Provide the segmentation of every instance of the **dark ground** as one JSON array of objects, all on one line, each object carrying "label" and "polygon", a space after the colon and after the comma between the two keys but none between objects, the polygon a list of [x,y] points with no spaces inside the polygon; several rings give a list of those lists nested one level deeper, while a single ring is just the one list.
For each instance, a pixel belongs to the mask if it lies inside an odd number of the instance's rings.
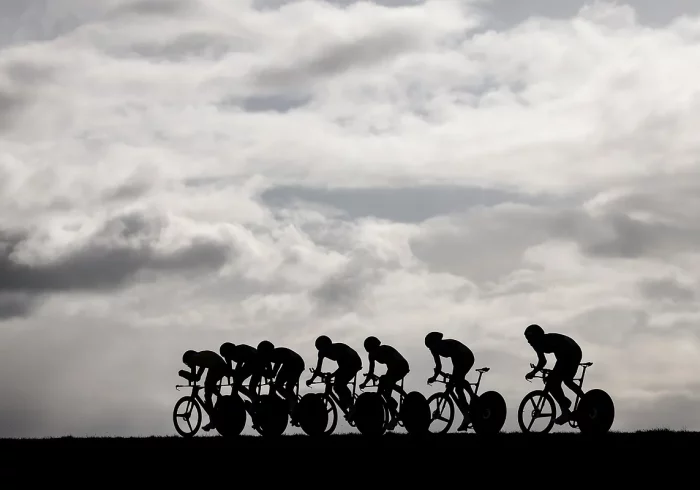
[{"label": "dark ground", "polygon": [[[149,478],[163,484],[172,480],[181,485],[183,478],[195,478],[198,485],[223,483],[227,486],[263,477],[270,485],[280,480],[286,487],[301,479],[310,485],[317,481],[353,481],[353,489],[366,480],[368,487],[376,488],[377,478],[391,480],[391,487],[421,485],[426,478],[439,475],[450,480],[460,478],[460,486],[473,487],[486,476],[492,485],[534,483],[533,476],[545,478],[544,484],[569,485],[585,481],[600,489],[602,485],[648,486],[651,481],[660,478],[665,487],[695,484],[700,453],[700,432],[678,432],[658,430],[629,433],[612,432],[603,436],[587,437],[575,432],[540,435],[507,433],[486,437],[470,434],[451,434],[418,439],[399,434],[387,434],[377,439],[369,439],[358,434],[336,434],[321,440],[302,435],[290,435],[271,440],[256,435],[227,439],[217,436],[199,436],[192,439],[177,437],[115,438],[0,439],[0,461],[4,470],[16,470],[23,478],[50,475],[54,483],[56,474],[45,466],[69,468],[71,481],[77,476],[104,486],[113,478],[138,476],[138,484]],[[552,482],[558,474],[566,475],[562,481]],[[337,484],[323,483],[326,488]]]}]

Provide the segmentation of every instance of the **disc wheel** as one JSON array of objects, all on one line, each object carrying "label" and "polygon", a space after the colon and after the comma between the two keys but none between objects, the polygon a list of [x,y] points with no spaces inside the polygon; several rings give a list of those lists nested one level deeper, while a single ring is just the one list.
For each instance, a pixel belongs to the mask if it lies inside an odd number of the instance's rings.
[{"label": "disc wheel", "polygon": [[500,432],[505,422],[507,414],[507,406],[504,398],[498,392],[492,391],[488,391],[479,396],[473,406],[470,414],[475,432],[478,434],[496,434]]},{"label": "disc wheel", "polygon": [[220,435],[226,437],[231,437],[240,435],[245,427],[247,416],[243,401],[238,394],[232,395],[224,395],[219,397],[214,407],[215,421],[215,426]]},{"label": "disc wheel", "polygon": [[266,437],[276,437],[281,435],[287,428],[289,417],[287,402],[281,398],[275,395],[268,394],[263,395],[256,399],[253,409],[255,415],[254,420],[260,434]]},{"label": "disc wheel", "polygon": [[587,392],[578,405],[575,416],[578,423],[579,429],[583,434],[601,434],[609,431],[614,421],[615,410],[613,401],[609,394],[602,390],[598,389],[594,389]]},{"label": "disc wheel", "polygon": [[412,435],[423,435],[429,432],[431,411],[428,401],[422,393],[414,391],[409,393],[404,397],[400,411],[400,417],[407,432]]},{"label": "disc wheel", "polygon": [[359,395],[355,403],[355,408],[354,421],[359,432],[364,435],[373,437],[382,435],[385,431],[387,422],[386,415],[387,414],[385,405],[381,395],[375,392],[366,392]]}]

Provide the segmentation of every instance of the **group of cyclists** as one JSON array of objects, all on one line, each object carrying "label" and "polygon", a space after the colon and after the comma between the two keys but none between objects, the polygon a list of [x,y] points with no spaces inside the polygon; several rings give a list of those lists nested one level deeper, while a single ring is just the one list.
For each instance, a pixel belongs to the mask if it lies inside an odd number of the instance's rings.
[{"label": "group of cyclists", "polygon": [[[272,386],[289,404],[291,414],[296,403],[295,389],[305,369],[304,360],[297,352],[285,347],[278,347],[264,339],[257,347],[227,342],[220,346],[219,354],[209,350],[184,352],[182,360],[189,367],[188,380],[197,382],[207,370],[204,385],[206,410],[211,413],[213,395],[218,394],[218,383],[226,376],[234,389],[246,392],[243,382],[250,378],[247,391],[255,393],[263,377],[272,380]],[[573,380],[582,358],[582,351],[578,344],[568,336],[557,333],[546,333],[539,325],[531,324],[524,330],[525,337],[538,356],[538,363],[525,378],[529,380],[547,364],[545,354],[554,354],[556,362],[546,382],[551,392],[563,412],[555,421],[559,425],[569,422],[571,401],[563,394],[562,382],[578,395],[583,396],[581,389]],[[454,367],[447,384],[457,388],[459,408],[464,420],[457,430],[465,431],[470,423],[468,404],[464,391],[471,397],[475,395],[466,377],[473,366],[475,359],[472,350],[459,340],[444,338],[441,332],[430,332],[425,337],[425,344],[434,358],[434,375],[427,380],[428,384],[435,382],[442,369],[441,358],[449,359]],[[362,368],[362,359],[356,351],[346,344],[332,341],[327,335],[321,335],[314,342],[319,355],[313,376],[305,383],[310,386],[321,371],[324,360],[328,359],[337,363],[337,368],[331,375],[334,391],[351,418],[353,414],[353,397],[348,385]],[[364,388],[370,379],[374,379],[376,363],[385,365],[387,372],[378,378],[378,391],[390,403],[397,403],[391,396],[394,387],[410,372],[409,363],[396,348],[382,343],[376,336],[365,338],[364,347],[368,355],[369,369],[360,388]],[[201,429],[209,431],[216,427],[211,421]]]}]

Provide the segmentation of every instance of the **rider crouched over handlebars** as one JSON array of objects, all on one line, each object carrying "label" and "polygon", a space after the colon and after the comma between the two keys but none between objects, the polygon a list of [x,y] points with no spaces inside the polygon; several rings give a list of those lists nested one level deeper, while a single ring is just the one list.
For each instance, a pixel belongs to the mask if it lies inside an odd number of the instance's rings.
[{"label": "rider crouched over handlebars", "polygon": [[[205,409],[208,413],[213,413],[212,395],[219,394],[218,385],[219,381],[227,374],[228,368],[224,359],[214,352],[208,350],[200,351],[188,350],[183,355],[182,362],[192,370],[187,377],[190,381],[197,382],[201,379],[204,370],[207,370],[207,375],[205,379],[204,386],[205,395],[204,399]],[[210,420],[210,422],[202,428],[205,432],[214,429],[214,422]]]},{"label": "rider crouched over handlebars", "polygon": [[263,372],[269,380],[273,380],[273,385],[276,391],[288,402],[290,413],[294,414],[297,401],[295,389],[305,368],[305,363],[302,357],[294,351],[285,347],[275,347],[271,342],[264,340],[259,343],[257,349],[263,368]]},{"label": "rider crouched over handlebars", "polygon": [[362,368],[362,361],[358,353],[349,346],[343,343],[333,343],[329,336],[321,335],[316,339],[315,344],[318,351],[318,362],[312,378],[306,382],[307,386],[311,385],[321,372],[323,362],[325,358],[329,359],[336,362],[338,366],[337,370],[330,375],[334,381],[333,388],[338,396],[340,402],[351,416],[354,412],[354,408],[352,392],[348,386],[350,382]]}]

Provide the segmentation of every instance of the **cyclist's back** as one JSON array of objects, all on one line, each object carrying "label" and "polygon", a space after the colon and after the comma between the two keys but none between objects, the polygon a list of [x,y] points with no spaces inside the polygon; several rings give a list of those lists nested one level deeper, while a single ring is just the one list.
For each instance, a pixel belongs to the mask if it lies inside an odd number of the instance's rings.
[{"label": "cyclist's back", "polygon": [[571,338],[565,335],[557,333],[546,333],[543,337],[541,347],[544,353],[550,354],[554,354],[557,360],[566,362],[569,361],[580,361],[582,355],[582,351],[579,345]]},{"label": "cyclist's back", "polygon": [[407,360],[392,346],[385,344],[381,344],[376,349],[369,353],[369,359],[387,366],[387,371],[404,371],[408,372],[409,366]]},{"label": "cyclist's back", "polygon": [[469,363],[469,370],[474,361],[474,355],[470,348],[461,342],[455,339],[443,339],[438,343],[436,345],[436,350],[440,356],[450,359],[453,365],[454,370],[464,367]]},{"label": "cyclist's back", "polygon": [[222,357],[218,354],[212,351],[208,350],[204,350],[196,353],[195,360],[196,365],[212,370],[221,370],[222,373],[226,368],[226,363]]},{"label": "cyclist's back", "polygon": [[335,342],[319,350],[319,356],[324,357],[336,362],[340,370],[351,369],[361,369],[362,365],[362,361],[359,355],[356,351],[346,344]]}]

